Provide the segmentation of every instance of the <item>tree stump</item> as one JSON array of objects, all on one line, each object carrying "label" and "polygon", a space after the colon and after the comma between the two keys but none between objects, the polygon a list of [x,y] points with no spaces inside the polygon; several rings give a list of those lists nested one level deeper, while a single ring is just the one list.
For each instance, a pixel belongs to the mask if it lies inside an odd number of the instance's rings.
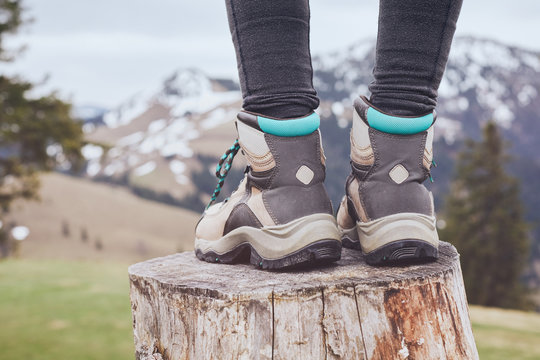
[{"label": "tree stump", "polygon": [[249,265],[230,265],[206,263],[198,260],[192,252],[185,252],[132,265],[129,269],[136,359],[413,359],[478,359],[471,327],[458,254],[453,246],[441,242],[439,261],[432,263],[399,267],[374,267],[366,265],[358,251],[344,249],[341,262],[323,268],[294,272],[272,272],[259,270]]}]

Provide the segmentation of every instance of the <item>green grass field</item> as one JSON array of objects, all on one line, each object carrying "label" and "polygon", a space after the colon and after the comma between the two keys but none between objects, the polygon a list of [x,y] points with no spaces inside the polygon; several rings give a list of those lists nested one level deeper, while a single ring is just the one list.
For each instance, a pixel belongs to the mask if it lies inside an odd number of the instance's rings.
[{"label": "green grass field", "polygon": [[[134,355],[129,304],[127,265],[88,262],[9,260],[0,263],[0,358],[4,360],[93,359],[133,359]],[[540,314],[476,307],[471,307],[471,315],[475,336],[481,359],[540,359]]]},{"label": "green grass field", "polygon": [[83,263],[60,261],[45,261],[12,260],[0,262],[0,358],[4,360],[27,359],[46,360],[50,359],[91,360],[106,359],[110,360],[133,359],[134,353],[129,300],[129,285],[126,266],[107,263]]}]

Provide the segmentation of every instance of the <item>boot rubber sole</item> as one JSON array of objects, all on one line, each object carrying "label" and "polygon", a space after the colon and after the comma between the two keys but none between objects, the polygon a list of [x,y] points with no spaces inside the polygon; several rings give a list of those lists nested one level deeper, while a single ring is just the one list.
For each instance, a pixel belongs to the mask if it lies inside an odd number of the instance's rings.
[{"label": "boot rubber sole", "polygon": [[409,239],[405,240],[400,240],[384,245],[373,251],[364,255],[366,262],[371,265],[393,265],[417,263],[433,261],[438,258],[438,248],[430,243],[420,240]]},{"label": "boot rubber sole", "polygon": [[341,234],[342,245],[343,247],[357,250],[361,250],[361,247],[356,226],[353,227],[348,229],[344,228],[343,228],[338,225],[338,229],[340,230]]},{"label": "boot rubber sole", "polygon": [[241,227],[234,230],[217,240],[195,239],[195,254],[199,259],[209,262],[230,264],[248,262],[262,269],[282,269],[313,266],[338,261],[341,257],[341,239],[336,222],[332,215],[326,214],[314,214],[294,220],[286,224],[264,227],[259,229],[252,227]]},{"label": "boot rubber sole", "polygon": [[436,217],[413,213],[399,213],[364,223],[359,221],[354,229],[341,229],[343,247],[362,250],[367,263],[371,265],[404,264],[438,259],[438,250],[439,240],[436,228]]}]

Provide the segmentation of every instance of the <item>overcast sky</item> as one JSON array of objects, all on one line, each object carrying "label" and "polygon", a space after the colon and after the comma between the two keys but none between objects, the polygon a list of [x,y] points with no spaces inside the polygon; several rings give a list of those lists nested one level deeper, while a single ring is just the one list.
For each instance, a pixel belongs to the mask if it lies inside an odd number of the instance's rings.
[{"label": "overcast sky", "polygon": [[[175,69],[185,67],[198,67],[213,76],[237,77],[234,51],[230,37],[223,0],[45,0],[26,0],[27,14],[36,20],[10,40],[9,44],[26,44],[28,48],[13,65],[0,64],[0,72],[12,74],[17,73],[35,82],[49,75],[45,89],[57,89],[62,97],[72,101],[77,105],[95,105],[112,107],[139,90],[155,86]],[[465,0],[458,26],[457,34],[482,36],[540,51],[540,0]],[[378,0],[311,0],[311,52],[317,54],[342,48],[360,39],[376,36]]]}]

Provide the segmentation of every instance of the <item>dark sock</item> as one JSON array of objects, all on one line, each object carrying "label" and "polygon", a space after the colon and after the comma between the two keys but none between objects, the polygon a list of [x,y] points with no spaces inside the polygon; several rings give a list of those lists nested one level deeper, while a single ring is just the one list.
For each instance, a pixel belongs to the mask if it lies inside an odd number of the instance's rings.
[{"label": "dark sock", "polygon": [[462,2],[462,0],[380,0],[379,23],[376,51],[376,64],[373,72],[375,80],[370,84],[369,88],[372,94],[370,100],[373,105],[381,110],[396,116],[418,116],[426,114],[434,110],[437,102],[437,91],[445,69]]},{"label": "dark sock", "polygon": [[231,33],[236,52],[240,82],[243,95],[243,109],[274,118],[292,118],[304,116],[319,106],[319,101],[312,82],[313,73],[309,45],[309,22],[310,16],[308,0],[226,0],[227,10]]}]

